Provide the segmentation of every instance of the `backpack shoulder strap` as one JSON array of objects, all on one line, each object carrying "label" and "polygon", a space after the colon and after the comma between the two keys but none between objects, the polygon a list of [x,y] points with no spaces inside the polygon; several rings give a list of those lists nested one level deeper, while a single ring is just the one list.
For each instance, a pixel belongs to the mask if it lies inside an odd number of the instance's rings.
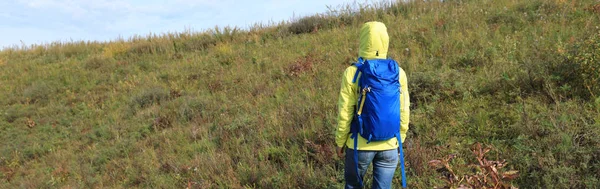
[{"label": "backpack shoulder strap", "polygon": [[[363,180],[359,172],[358,165],[359,167],[358,158],[358,147],[359,133],[362,133],[362,120],[359,112],[357,108],[356,110],[354,119],[358,119],[358,123],[357,128],[353,129],[351,137],[353,138],[354,148],[354,155],[353,159],[355,164],[355,170],[357,178],[361,187],[363,186]],[[365,61],[364,61],[362,57],[359,57],[357,62],[352,65],[357,67],[357,69],[353,78],[352,83],[356,83],[361,71],[360,71],[363,66]],[[364,99],[361,100],[364,101]]]},{"label": "backpack shoulder strap", "polygon": [[352,83],[356,83],[356,81],[360,72],[361,69],[364,64],[362,63],[365,62],[361,56],[356,63],[352,63],[354,64],[352,65],[357,67],[357,70],[353,78]]},{"label": "backpack shoulder strap", "polygon": [[398,68],[398,79],[399,87],[400,95],[402,95],[402,89],[401,76],[404,71],[399,65]]}]

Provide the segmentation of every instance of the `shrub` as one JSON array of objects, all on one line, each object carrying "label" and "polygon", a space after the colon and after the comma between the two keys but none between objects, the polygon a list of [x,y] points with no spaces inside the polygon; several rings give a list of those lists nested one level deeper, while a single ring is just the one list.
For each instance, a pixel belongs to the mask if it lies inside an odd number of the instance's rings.
[{"label": "shrub", "polygon": [[332,19],[326,16],[318,15],[313,16],[305,17],[291,23],[292,24],[288,27],[288,31],[294,34],[298,34],[315,32],[319,30],[319,29],[330,28],[332,20]]},{"label": "shrub", "polygon": [[228,43],[219,43],[215,48],[215,56],[218,60],[218,62],[222,65],[229,65],[233,63],[235,57],[234,50],[230,44]]},{"label": "shrub", "polygon": [[313,69],[313,63],[318,61],[315,61],[312,55],[309,55],[296,59],[293,64],[289,65],[287,69],[287,72],[289,76],[297,76],[301,75],[306,72],[314,70]]},{"label": "shrub", "polygon": [[597,4],[589,6],[586,10],[590,11],[591,12],[596,14],[600,14],[600,4]]},{"label": "shrub", "polygon": [[202,116],[203,111],[206,107],[206,102],[204,101],[200,98],[182,98],[183,102],[179,108],[178,114],[179,114],[180,119],[185,122],[190,121],[197,117]]},{"label": "shrub", "polygon": [[23,97],[27,99],[26,100],[27,102],[36,103],[42,103],[47,102],[51,93],[54,93],[55,90],[48,84],[44,82],[39,81],[41,82],[36,82],[31,85],[24,90],[23,93]]},{"label": "shrub", "polygon": [[15,105],[8,107],[4,113],[4,118],[8,123],[12,123],[16,121],[18,119],[24,117],[28,117],[32,116],[35,111],[35,108],[32,108],[32,107],[20,104],[15,104]]},{"label": "shrub", "polygon": [[447,75],[441,75],[436,72],[414,72],[410,77],[410,82],[408,83],[410,91],[411,98],[411,104],[416,107],[436,101],[440,101],[452,99],[457,99],[461,98],[465,89],[462,87],[457,85],[453,80],[448,78],[455,78],[456,74],[452,73]]},{"label": "shrub", "polygon": [[217,27],[212,31],[214,39],[220,42],[231,42],[235,39],[239,37],[237,37],[240,33],[240,29],[236,27],[234,27],[232,28],[227,26],[221,29],[220,29]]},{"label": "shrub", "polygon": [[484,57],[473,51],[469,51],[461,56],[459,56],[457,61],[456,62],[456,63],[450,65],[451,68],[458,69],[465,69],[473,71],[475,68],[480,67],[484,65],[486,61],[485,57]]},{"label": "shrub", "polygon": [[597,63],[600,61],[600,40],[600,33],[596,33],[588,38],[573,45],[570,51],[564,55],[562,61],[554,64],[551,64],[549,69],[552,75],[552,79],[556,82],[557,86],[563,89],[565,97],[579,97],[588,100],[600,96],[600,64]]},{"label": "shrub", "polygon": [[146,54],[162,54],[166,52],[167,52],[168,47],[162,44],[156,42],[146,41],[139,41],[134,43],[133,43],[129,49],[129,53],[141,55]]},{"label": "shrub", "polygon": [[164,101],[168,99],[170,95],[170,91],[167,89],[160,87],[151,87],[153,88],[146,89],[142,91],[136,95],[131,98],[130,103],[130,107],[135,108],[133,109],[140,108],[145,108],[155,104],[159,104]]},{"label": "shrub", "polygon": [[177,44],[174,45],[177,47],[177,50],[190,51],[202,50],[216,45],[217,41],[215,38],[207,34],[201,34],[193,36],[189,39],[183,41],[181,45]]},{"label": "shrub", "polygon": [[105,47],[104,47],[102,55],[107,58],[113,58],[117,56],[121,56],[125,55],[130,47],[130,45],[129,43],[119,42],[115,42],[107,44]]},{"label": "shrub", "polygon": [[114,59],[105,57],[106,56],[90,56],[84,63],[84,68],[90,70],[94,70],[99,69],[103,67],[107,67],[108,66],[114,62]]},{"label": "shrub", "polygon": [[556,10],[560,10],[561,6],[565,8],[565,5],[559,5],[555,2],[551,1],[544,1],[537,0],[533,1],[524,1],[520,4],[516,6],[515,10],[518,12],[524,13],[523,17],[527,19],[528,21],[533,22],[540,20],[543,20],[543,16],[546,15],[550,15],[554,14]]},{"label": "shrub", "polygon": [[[517,31],[523,28],[524,24],[522,20],[517,16],[513,14],[507,13],[498,13],[494,15],[487,19],[487,24],[493,26],[493,28],[499,28],[499,26],[502,33],[511,33],[515,31]],[[500,27],[500,26],[504,26],[505,27]]]},{"label": "shrub", "polygon": [[[68,58],[76,57],[79,58],[86,56],[92,51],[95,49],[90,46],[92,45],[84,42],[78,42],[80,43],[66,44],[62,44],[55,48],[49,48],[49,53],[50,53],[58,55],[63,55]],[[56,49],[59,51],[57,52],[52,52],[51,49]],[[86,48],[82,48],[82,46],[84,47]]]}]

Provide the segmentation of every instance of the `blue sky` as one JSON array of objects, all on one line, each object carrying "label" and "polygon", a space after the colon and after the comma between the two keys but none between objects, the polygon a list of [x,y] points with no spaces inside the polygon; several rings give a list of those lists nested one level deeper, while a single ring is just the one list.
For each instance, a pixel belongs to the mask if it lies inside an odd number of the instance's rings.
[{"label": "blue sky", "polygon": [[0,5],[0,48],[15,45],[49,43],[54,41],[87,40],[94,40],[103,41],[115,39],[120,36],[127,38],[133,35],[145,35],[151,33],[159,33],[181,31],[188,29],[200,31],[217,26],[236,26],[244,28],[256,23],[267,24],[271,21],[277,22],[295,17],[327,12],[327,4],[333,8],[353,2],[346,0],[208,0],[57,0],[1,0]]}]

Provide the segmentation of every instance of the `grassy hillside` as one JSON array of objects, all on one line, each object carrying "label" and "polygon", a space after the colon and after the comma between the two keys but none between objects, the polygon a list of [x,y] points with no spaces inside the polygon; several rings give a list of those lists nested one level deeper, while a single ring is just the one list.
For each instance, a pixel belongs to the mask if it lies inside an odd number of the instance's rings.
[{"label": "grassy hillside", "polygon": [[[71,42],[0,50],[0,188],[341,188],[343,183],[343,162],[334,155],[334,132],[336,121],[336,105],[341,73],[357,56],[359,27],[366,21],[377,20],[387,24],[390,36],[390,54],[407,73],[411,98],[411,124],[406,146],[407,170],[410,188],[429,188],[448,185],[455,187],[481,176],[486,170],[469,164],[479,164],[473,151],[478,142],[491,149],[485,156],[490,160],[507,160],[502,171],[517,170],[520,176],[508,183],[521,188],[593,188],[600,185],[600,4],[594,0],[580,1],[550,0],[544,1],[484,0],[478,1],[419,2],[340,8],[327,14],[302,18],[289,23],[258,25],[247,31],[229,28],[218,28],[204,32],[188,32],[141,37],[111,42]],[[437,159],[448,160],[448,167],[439,169],[428,162]],[[393,181],[399,186],[399,176]]]}]

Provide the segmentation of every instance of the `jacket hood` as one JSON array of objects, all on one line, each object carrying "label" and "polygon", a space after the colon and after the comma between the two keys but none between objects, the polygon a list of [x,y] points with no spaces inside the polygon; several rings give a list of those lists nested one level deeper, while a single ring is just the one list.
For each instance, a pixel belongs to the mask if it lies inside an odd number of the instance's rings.
[{"label": "jacket hood", "polygon": [[383,59],[387,58],[387,55],[389,43],[389,38],[385,24],[378,22],[366,22],[362,27],[360,31],[360,36],[359,57],[362,57],[364,59]]}]

